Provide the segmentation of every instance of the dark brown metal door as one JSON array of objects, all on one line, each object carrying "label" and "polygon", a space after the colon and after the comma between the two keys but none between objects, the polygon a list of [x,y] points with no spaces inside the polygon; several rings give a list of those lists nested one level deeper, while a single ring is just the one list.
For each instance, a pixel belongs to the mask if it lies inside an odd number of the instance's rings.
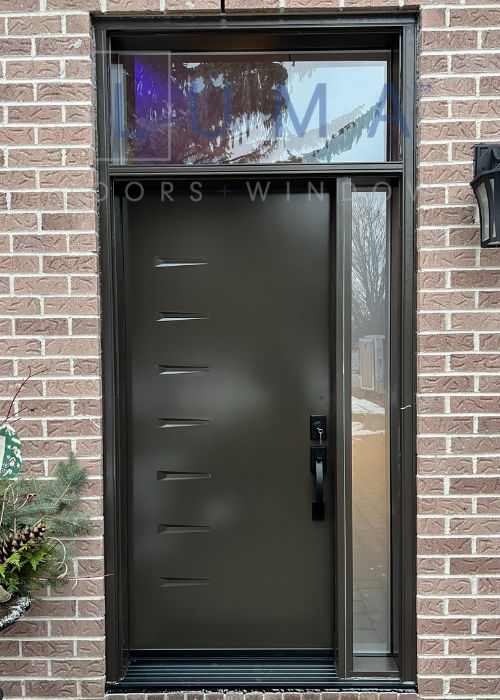
[{"label": "dark brown metal door", "polygon": [[129,201],[123,196],[129,417],[129,512],[128,527],[131,647],[138,650],[197,649],[332,649],[333,626],[333,509],[331,464],[325,475],[325,520],[312,520],[312,504],[318,484],[310,469],[310,437],[310,414],[328,415],[330,406],[330,197],[326,191],[321,198],[304,183],[262,183],[255,196],[256,183],[231,180],[223,184],[145,185],[142,199],[139,187],[129,187]]}]

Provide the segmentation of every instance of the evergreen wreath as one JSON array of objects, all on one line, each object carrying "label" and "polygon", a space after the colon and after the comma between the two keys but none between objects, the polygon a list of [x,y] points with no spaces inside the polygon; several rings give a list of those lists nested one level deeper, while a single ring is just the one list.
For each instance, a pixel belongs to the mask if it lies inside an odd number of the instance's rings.
[{"label": "evergreen wreath", "polygon": [[87,479],[87,471],[78,465],[75,455],[71,453],[67,461],[59,463],[54,479],[23,478],[16,480],[0,478],[0,598],[0,602],[7,602],[14,594],[31,597],[34,591],[47,585],[63,583],[67,578],[73,554],[71,544],[65,540],[90,532],[91,528],[89,518],[77,510],[79,495]]},{"label": "evergreen wreath", "polygon": [[48,479],[19,476],[22,463],[21,448],[22,444],[10,419],[13,415],[15,402],[20,392],[33,375],[30,369],[27,377],[23,380],[10,403],[5,420],[0,426],[0,630],[14,623],[30,605],[30,600],[36,590],[46,588],[48,584],[57,585],[67,581],[74,555],[71,539],[91,532],[90,518],[78,510],[79,495],[88,477],[86,470],[78,465],[75,455],[71,452],[67,460],[59,463],[54,478]]}]

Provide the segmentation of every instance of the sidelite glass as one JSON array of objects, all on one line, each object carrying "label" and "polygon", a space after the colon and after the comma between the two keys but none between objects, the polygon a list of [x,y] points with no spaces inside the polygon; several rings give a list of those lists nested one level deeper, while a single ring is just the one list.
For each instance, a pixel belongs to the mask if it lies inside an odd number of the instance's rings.
[{"label": "sidelite glass", "polygon": [[111,69],[112,97],[112,155],[114,164],[171,164],[194,165],[223,164],[324,164],[340,162],[384,162],[387,158],[387,103],[392,94],[387,75],[387,54],[357,54],[355,59],[345,54],[290,54],[274,53],[174,54],[156,53],[116,53]]},{"label": "sidelite glass", "polygon": [[352,466],[353,542],[353,653],[387,653],[391,651],[390,628],[390,475],[389,414],[389,291],[388,195],[386,191],[354,191],[352,197],[352,326],[351,330],[352,350]]}]

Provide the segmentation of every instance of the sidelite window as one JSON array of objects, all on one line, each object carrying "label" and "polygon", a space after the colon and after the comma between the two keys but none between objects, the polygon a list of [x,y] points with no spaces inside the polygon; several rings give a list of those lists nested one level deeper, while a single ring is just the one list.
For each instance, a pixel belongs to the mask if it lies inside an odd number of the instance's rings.
[{"label": "sidelite window", "polygon": [[389,320],[390,266],[389,191],[369,188],[352,192],[352,275],[351,279],[352,313],[351,341],[352,345],[351,405],[352,431],[353,619],[353,648],[356,653],[390,653],[392,648],[391,627],[391,579],[390,500],[391,494],[390,471],[390,353],[392,331]]},{"label": "sidelite window", "polygon": [[192,688],[342,688],[413,689],[415,680],[415,503],[413,206],[415,22],[411,15],[391,17],[200,21],[97,21],[103,270],[107,569],[116,575],[107,579],[107,663],[110,688],[124,690]]}]

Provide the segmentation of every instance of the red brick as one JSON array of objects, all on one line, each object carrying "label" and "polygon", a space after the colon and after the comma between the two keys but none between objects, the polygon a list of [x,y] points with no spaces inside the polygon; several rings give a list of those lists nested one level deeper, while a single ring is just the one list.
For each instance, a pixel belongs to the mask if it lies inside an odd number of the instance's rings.
[{"label": "red brick", "polygon": [[53,698],[68,697],[74,697],[77,693],[77,686],[75,681],[69,681],[63,680],[59,681],[55,680],[34,680],[26,682],[26,692],[28,696]]},{"label": "red brick", "polygon": [[39,340],[33,339],[0,339],[0,357],[5,356],[33,356],[40,355],[41,351],[41,344]]},{"label": "red brick", "polygon": [[445,273],[440,271],[435,271],[431,272],[422,270],[419,270],[418,275],[418,285],[419,289],[430,289],[441,288],[445,286]]},{"label": "red brick", "polygon": [[430,313],[419,313],[417,317],[417,325],[418,331],[420,334],[431,331],[444,331],[446,326],[446,318],[444,314]]},{"label": "red brick", "polygon": [[83,435],[87,436],[100,434],[100,425],[98,421],[85,419],[77,420],[73,418],[67,421],[59,421],[53,420],[47,422],[47,437],[54,437],[79,436]]},{"label": "red brick", "polygon": [[486,333],[479,336],[479,349],[483,351],[495,351],[500,352],[500,333],[494,333],[490,334]]},{"label": "red brick", "polygon": [[447,456],[449,457],[429,458],[420,458],[419,463],[418,470],[420,474],[441,474],[445,475],[462,474],[468,474],[472,473],[472,460],[470,459],[454,456]]},{"label": "red brick", "polygon": [[441,515],[464,514],[472,513],[472,502],[470,498],[445,497],[441,496],[438,498],[425,498],[420,495],[418,502],[419,514],[434,514]]},{"label": "red brick", "polygon": [[74,59],[65,61],[65,72],[64,74],[67,79],[86,79],[90,80],[92,77],[92,64],[90,60],[83,60]]},{"label": "red brick", "polygon": [[471,593],[471,583],[469,578],[457,578],[449,577],[447,578],[428,578],[430,579],[422,578],[417,583],[419,595],[449,595],[453,596],[460,595],[467,595]]},{"label": "red brick", "polygon": [[420,352],[446,352],[474,350],[474,336],[471,334],[455,334],[436,333],[429,335],[420,335],[418,343]]},{"label": "red brick", "polygon": [[479,388],[480,392],[487,392],[487,393],[500,391],[500,378],[496,374],[491,376],[485,376],[479,378]]},{"label": "red brick", "polygon": [[493,331],[500,330],[500,313],[495,313],[490,311],[483,313],[462,313],[464,314],[457,313],[453,314],[451,321],[452,328],[456,330],[474,330]]},{"label": "red brick", "polygon": [[[43,260],[43,271],[49,273],[68,273],[77,272],[81,273],[85,271],[94,273],[97,272],[97,256],[77,256],[45,256]],[[0,272],[2,268],[1,263],[2,259],[0,257]]]},{"label": "red brick", "polygon": [[478,432],[483,434],[486,433],[500,433],[500,417],[479,417],[478,422]]},{"label": "red brick", "polygon": [[491,30],[482,32],[482,47],[485,49],[491,49],[500,48],[500,30]]},{"label": "red brick", "polygon": [[449,652],[450,654],[479,656],[500,655],[500,637],[496,638],[474,639],[449,639]]},{"label": "red brick", "polygon": [[15,322],[15,327],[17,335],[57,335],[66,334],[68,331],[68,322],[66,319],[32,318],[18,318]]},{"label": "red brick", "polygon": [[422,35],[422,39],[421,43],[422,49],[435,50],[445,49],[452,50],[456,49],[461,50],[468,50],[477,48],[478,42],[478,32],[469,30],[461,31],[432,31],[426,30]]},{"label": "red brick", "polygon": [[68,247],[65,235],[52,235],[44,234],[42,235],[21,235],[13,237],[13,251],[25,253],[29,252],[40,253],[45,253],[66,252]]},{"label": "red brick", "polygon": [[478,27],[494,27],[500,25],[500,9],[481,7],[483,8],[465,9],[450,9],[450,26],[465,27],[471,26]]},{"label": "red brick", "polygon": [[441,658],[439,659],[421,659],[418,665],[418,670],[420,674],[425,675],[447,675],[445,676],[468,675],[471,673],[471,659],[453,658]]},{"label": "red brick", "polygon": [[[452,558],[450,561],[450,572],[452,575],[459,574],[479,575],[489,574],[491,575],[500,574],[500,557],[470,557],[468,558]],[[496,620],[496,626],[499,632],[500,630],[500,620]],[[479,628],[478,630],[479,634],[481,631]]]},{"label": "red brick", "polygon": [[452,448],[454,452],[459,453],[461,452],[473,454],[488,453],[495,453],[500,451],[500,438],[488,437],[480,436],[482,437],[460,437],[452,438]]},{"label": "red brick", "polygon": [[419,389],[421,392],[444,393],[461,393],[473,390],[473,378],[469,376],[441,376],[436,377],[422,377],[419,381]]},{"label": "red brick", "polygon": [[63,339],[46,339],[46,351],[48,355],[64,355],[72,357],[76,356],[97,355],[99,351],[99,344],[97,339],[71,338],[67,338]]},{"label": "red brick", "polygon": [[40,313],[41,308],[39,299],[28,297],[0,297],[0,316],[7,315],[19,315],[23,314],[28,315],[36,314]]},{"label": "red brick", "polygon": [[31,56],[31,43],[30,39],[8,38],[0,38],[0,55],[5,56],[20,56],[22,55]]},{"label": "red brick", "polygon": [[25,16],[20,16],[13,16],[8,18],[8,33],[12,36],[30,36],[48,34],[56,34],[61,32],[62,26],[61,17],[57,15],[39,16],[34,17],[29,15]]},{"label": "red brick", "polygon": [[450,363],[451,368],[453,371],[468,372],[495,372],[500,371],[500,354],[459,354],[451,356]]},{"label": "red brick", "polygon": [[81,33],[86,34],[90,33],[90,17],[87,13],[79,15],[66,15],[66,32],[69,34],[76,34]]},{"label": "red brick", "polygon": [[73,37],[55,37],[53,38],[46,38],[36,39],[36,52],[38,56],[51,55],[61,56],[80,55],[86,56],[90,55],[90,43],[88,38],[84,37],[76,39]]},{"label": "red brick", "polygon": [[[455,121],[453,122],[444,122],[431,124],[427,123],[422,124],[420,131],[420,136],[422,140],[431,141],[448,141],[468,139],[474,139],[476,132],[474,123],[462,121]],[[463,176],[458,180],[462,182]],[[465,167],[464,171],[468,170]]]},{"label": "red brick", "polygon": [[[39,210],[47,208],[50,209],[56,209],[63,208],[64,204],[64,199],[62,193],[54,192],[13,192],[11,195],[11,209],[28,209]],[[44,152],[34,150],[33,156],[30,160],[33,166],[45,164],[48,162],[44,157]],[[23,159],[23,163],[16,161],[16,165],[26,165],[28,159]],[[12,150],[9,157],[9,164],[13,166],[12,159]],[[48,152],[47,159],[51,160],[51,152]],[[16,155],[20,155],[18,151]],[[58,163],[50,163],[54,165]],[[21,153],[27,153],[26,151]]]},{"label": "red brick", "polygon": [[[59,127],[40,128],[39,132],[39,144],[54,144],[70,145],[85,144],[93,141],[93,137],[92,128],[83,126],[63,126]],[[60,111],[59,107],[46,106],[42,109],[47,110]],[[61,121],[61,119],[48,119],[52,122]]]},{"label": "red brick", "polygon": [[79,213],[69,214],[64,213],[58,214],[47,214],[42,214],[42,226],[43,230],[93,230],[96,226],[96,217],[92,214]]},{"label": "red brick", "polygon": [[7,661],[0,660],[0,674],[7,676],[19,676],[22,678],[33,676],[46,675],[48,674],[48,665],[47,661],[37,660],[38,661],[28,660],[20,660],[10,659]]},{"label": "red brick", "polygon": [[34,89],[33,85],[22,83],[7,83],[9,84],[0,85],[0,98],[3,103],[14,102],[29,102],[34,100]]},{"label": "red brick", "polygon": [[426,537],[420,537],[417,543],[417,551],[419,555],[440,555],[444,556],[457,555],[464,555],[471,554],[471,543],[469,539],[444,537],[445,538],[434,537],[430,538]]},{"label": "red brick", "polygon": [[28,640],[22,642],[22,654],[26,657],[49,657],[69,657],[73,656],[73,642],[64,640],[46,640],[42,642],[32,641],[26,641]]},{"label": "red brick", "polygon": [[446,14],[444,9],[422,8],[421,13],[421,19],[422,27],[426,28],[431,27],[444,27],[446,20]]},{"label": "red brick", "polygon": [[14,292],[21,294],[34,294],[38,295],[49,294],[66,294],[68,291],[68,278],[63,276],[53,276],[32,276],[26,277],[18,276],[14,278]]},{"label": "red brick", "polygon": [[[478,619],[477,631],[479,635],[498,635],[500,632],[500,618],[494,619]],[[491,561],[490,559],[486,559],[485,562]],[[496,559],[495,562],[495,572],[496,570]]]},{"label": "red brick", "polygon": [[[27,105],[23,106],[12,106],[7,109],[8,117],[8,122],[12,124],[18,123],[31,124],[57,123],[62,121],[62,109],[58,106],[44,105],[30,106]],[[45,143],[41,138],[38,143]]]},{"label": "red brick", "polygon": [[452,271],[451,276],[451,283],[453,288],[486,288],[490,287],[495,288],[500,286],[500,270],[470,270],[466,271]]},{"label": "red brick", "polygon": [[[469,73],[474,72],[492,72],[500,68],[500,56],[490,53],[485,55],[477,54],[459,54],[452,57],[452,72],[465,72]],[[475,91],[475,87],[469,94],[474,95]]]},{"label": "red brick", "polygon": [[470,620],[462,619],[447,618],[445,619],[422,619],[418,621],[418,626],[419,634],[424,635],[453,635],[470,634],[471,626]]},{"label": "red brick", "polygon": [[47,391],[49,395],[54,397],[59,396],[68,396],[91,397],[99,395],[100,389],[100,385],[97,380],[69,379],[64,381],[54,380],[47,381]]},{"label": "red brick", "polygon": [[[500,555],[500,538],[495,536],[489,538],[485,537],[477,538],[476,543],[476,553],[479,555]],[[493,584],[490,580],[487,585],[483,580],[478,581],[478,592],[483,594],[494,595],[500,594],[500,580],[493,579]]]},{"label": "red brick", "polygon": [[90,101],[92,97],[92,87],[89,85],[50,82],[45,84],[39,84],[37,89],[38,100],[47,102]]},{"label": "red brick", "polygon": [[41,400],[25,400],[19,401],[19,411],[24,415],[28,415],[32,414],[36,416],[45,417],[61,416],[62,415],[70,417],[71,413],[71,405],[69,401],[49,399],[45,399]]},{"label": "red brick", "polygon": [[[446,369],[446,357],[442,355],[419,355],[417,359],[417,370],[419,374],[430,373],[443,373]],[[444,412],[444,405],[442,397],[418,397],[419,412],[426,413],[440,413]],[[435,406],[435,409],[425,409],[430,406]]]},{"label": "red brick", "polygon": [[475,265],[475,251],[464,249],[466,250],[440,251],[421,251],[418,256],[420,266],[427,269],[432,268],[440,269],[445,268],[458,268],[471,267]]},{"label": "red brick", "polygon": [[91,169],[84,170],[74,169],[65,170],[43,171],[40,174],[40,185],[44,188],[57,188],[59,187],[64,189],[69,188],[93,188],[95,176]]},{"label": "red brick", "polygon": [[[102,636],[104,631],[103,622],[95,620],[78,619],[78,637],[97,637]],[[51,625],[53,637],[73,637],[75,632],[75,621],[65,620],[55,620]]]},{"label": "red brick", "polygon": [[8,79],[32,79],[55,78],[60,77],[60,65],[59,61],[53,60],[35,60],[25,61],[8,60],[6,63],[6,74]]}]

